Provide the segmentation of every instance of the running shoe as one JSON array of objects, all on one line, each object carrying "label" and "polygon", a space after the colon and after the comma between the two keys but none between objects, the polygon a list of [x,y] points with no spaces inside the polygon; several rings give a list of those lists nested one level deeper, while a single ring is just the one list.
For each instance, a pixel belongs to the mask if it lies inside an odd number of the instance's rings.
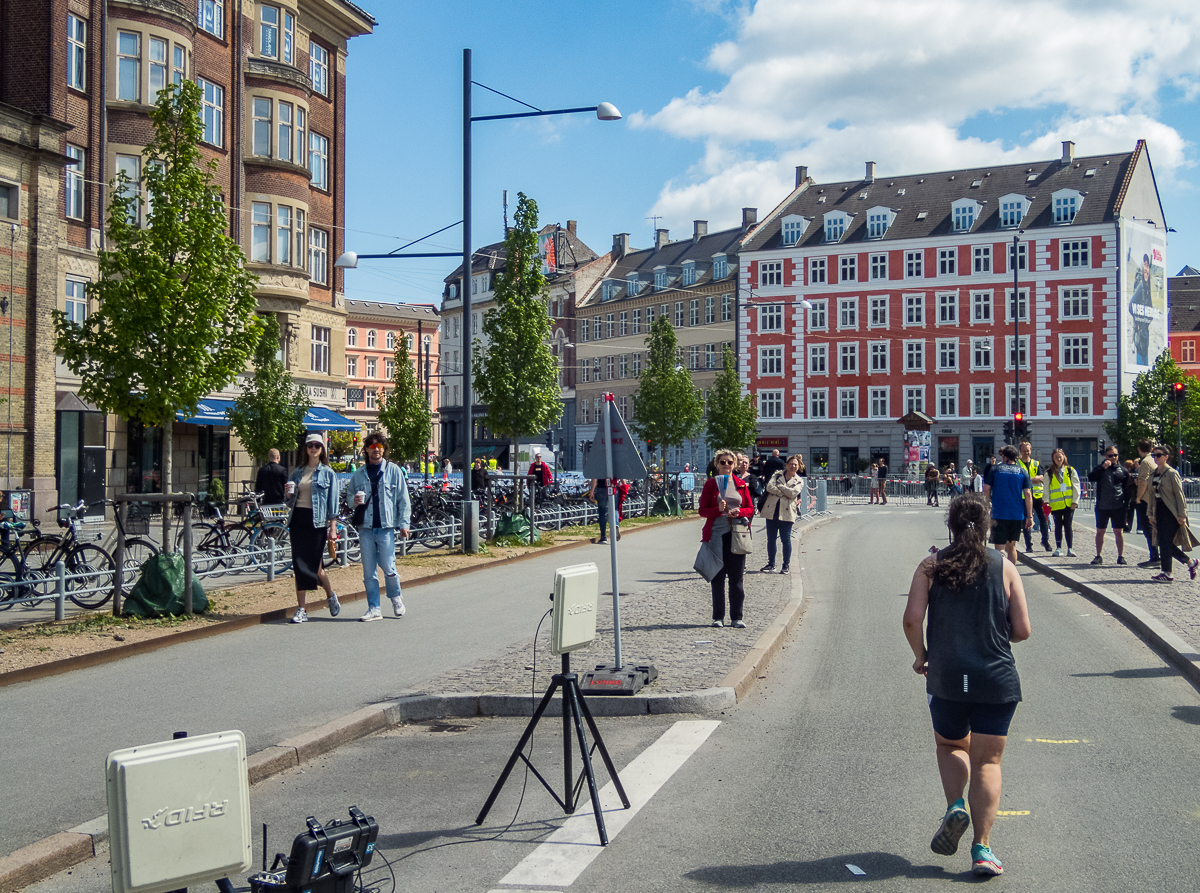
[{"label": "running shoe", "polygon": [[1174,577],[1164,572],[1161,572],[1151,578],[1152,581],[1158,583],[1174,583]]},{"label": "running shoe", "polygon": [[291,623],[296,624],[307,622],[308,618],[305,608],[298,608],[290,620]]},{"label": "running shoe", "polygon": [[1198,568],[1200,568],[1200,559],[1193,558],[1189,563],[1188,568],[1191,581],[1197,579]]},{"label": "running shoe", "polygon": [[1103,561],[1102,556],[1098,555],[1089,563],[1092,565],[1102,565]]},{"label": "running shoe", "polygon": [[1140,562],[1136,565],[1141,568],[1150,568],[1159,567],[1161,563],[1158,558],[1154,558]]},{"label": "running shoe", "polygon": [[1056,548],[1053,552],[1051,557],[1063,557],[1063,550],[1060,548]]},{"label": "running shoe", "polygon": [[340,602],[335,592],[329,596],[328,602],[328,608],[331,617],[336,617],[340,614],[341,608]]},{"label": "running shoe", "polygon": [[972,847],[972,872],[978,876],[1000,876],[1003,872],[1003,867],[1000,861],[987,845],[975,844]]},{"label": "running shoe", "polygon": [[1067,553],[1067,557],[1077,557],[1077,554],[1070,548],[1068,548]]},{"label": "running shoe", "polygon": [[947,809],[938,831],[931,842],[931,850],[935,853],[942,855],[952,855],[957,852],[959,840],[969,826],[970,820],[969,815],[965,808],[964,800],[960,798]]},{"label": "running shoe", "polygon": [[1117,558],[1116,564],[1122,566],[1127,565],[1127,561],[1122,555]]}]

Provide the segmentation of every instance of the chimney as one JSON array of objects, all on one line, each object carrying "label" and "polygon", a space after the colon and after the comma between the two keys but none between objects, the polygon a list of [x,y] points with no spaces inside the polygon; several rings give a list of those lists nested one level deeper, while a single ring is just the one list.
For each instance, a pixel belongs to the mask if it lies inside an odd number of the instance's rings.
[{"label": "chimney", "polygon": [[669,242],[669,230],[665,229],[655,229],[655,251],[660,250],[666,246]]},{"label": "chimney", "polygon": [[757,224],[757,208],[742,208],[742,231],[746,232]]},{"label": "chimney", "polygon": [[576,236],[577,232],[577,221],[573,220],[568,220],[566,229],[568,233],[572,236]]},{"label": "chimney", "polygon": [[708,234],[708,223],[704,220],[694,220],[693,243],[697,242]]},{"label": "chimney", "polygon": [[807,166],[796,166],[795,171],[795,187],[797,188],[804,184],[808,177],[808,170]]},{"label": "chimney", "polygon": [[872,161],[868,161],[865,165],[865,182],[869,184],[874,183],[875,179],[875,173],[876,163]]},{"label": "chimney", "polygon": [[614,259],[620,259],[625,257],[629,250],[629,233],[614,234],[612,252]]},{"label": "chimney", "polygon": [[1062,146],[1063,150],[1061,162],[1064,165],[1068,165],[1072,163],[1074,159],[1074,155],[1075,145],[1073,141],[1062,141]]}]

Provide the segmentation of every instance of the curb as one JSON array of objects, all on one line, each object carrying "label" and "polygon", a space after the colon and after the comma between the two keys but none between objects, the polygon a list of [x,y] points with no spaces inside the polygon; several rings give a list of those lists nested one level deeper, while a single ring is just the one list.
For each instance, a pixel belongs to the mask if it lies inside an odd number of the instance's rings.
[{"label": "curb", "polygon": [[[532,716],[538,699],[509,693],[438,693],[410,692],[398,698],[368,706],[250,755],[247,761],[249,782],[253,785],[353,741],[398,724],[448,718]],[[749,693],[804,614],[803,582],[799,573],[792,578],[793,596],[739,664],[714,688],[681,693],[592,698],[587,704],[595,717],[619,717],[678,714],[712,714],[733,707]],[[108,840],[108,819],[106,815],[28,845],[0,859],[0,893],[12,893],[94,856]],[[562,717],[562,696],[552,699],[543,716]],[[798,536],[838,519],[833,516],[817,519],[800,529]],[[266,621],[254,616],[229,623],[241,623],[240,627]],[[585,541],[549,549],[566,549],[589,544]],[[437,575],[420,579],[427,583],[448,575]],[[516,556],[496,563],[519,561],[528,556]],[[181,640],[176,637],[163,637],[169,643]],[[283,614],[276,610],[260,617]],[[694,519],[671,519],[668,523]],[[346,601],[365,594],[341,598]],[[546,554],[546,549],[528,555]]]}]

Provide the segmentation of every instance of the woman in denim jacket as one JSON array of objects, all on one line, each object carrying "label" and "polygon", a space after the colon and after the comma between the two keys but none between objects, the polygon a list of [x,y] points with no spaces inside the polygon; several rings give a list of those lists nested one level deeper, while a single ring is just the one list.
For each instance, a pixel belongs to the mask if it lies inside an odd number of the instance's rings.
[{"label": "woman in denim jacket", "polygon": [[290,511],[287,525],[291,544],[298,607],[291,620],[293,624],[307,621],[306,602],[307,592],[315,590],[319,586],[325,591],[331,616],[340,614],[340,605],[322,565],[328,536],[336,531],[338,493],[336,476],[329,464],[324,439],[319,433],[308,434],[305,441],[306,463],[296,468],[289,477],[287,486]]}]

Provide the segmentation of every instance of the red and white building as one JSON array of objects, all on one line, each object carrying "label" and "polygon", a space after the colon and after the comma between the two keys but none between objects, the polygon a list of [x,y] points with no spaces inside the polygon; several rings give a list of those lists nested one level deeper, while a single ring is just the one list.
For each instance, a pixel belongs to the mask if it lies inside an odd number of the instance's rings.
[{"label": "red and white building", "polygon": [[[742,380],[758,398],[760,435],[803,455],[809,468],[841,473],[882,455],[896,472],[909,460],[901,418],[916,411],[932,420],[927,461],[962,464],[995,453],[1003,443],[1002,425],[1018,409],[1026,414],[1036,456],[1062,446],[1074,464],[1087,465],[1105,436],[1102,423],[1115,417],[1117,397],[1167,346],[1164,218],[1146,145],[1140,141],[1132,152],[1081,159],[1068,141],[1059,160],[896,177],[878,177],[871,162],[862,181],[818,185],[798,167],[796,188],[743,243],[739,275]],[[1014,300],[1013,244],[1018,289]]]}]

